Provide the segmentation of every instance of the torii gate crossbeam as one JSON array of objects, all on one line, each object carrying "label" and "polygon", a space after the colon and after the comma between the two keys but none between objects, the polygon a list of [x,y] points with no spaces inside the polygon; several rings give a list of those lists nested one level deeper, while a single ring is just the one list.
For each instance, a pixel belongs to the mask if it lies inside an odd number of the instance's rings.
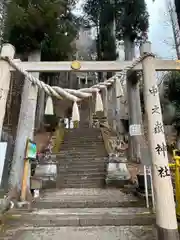
[{"label": "torii gate crossbeam", "polygon": [[[106,72],[108,71],[113,72],[117,72],[122,70],[133,63],[132,61],[78,61],[80,64],[80,68],[76,71],[78,72]],[[71,61],[59,62],[22,62],[18,59],[13,60],[18,63],[25,71],[32,72],[62,72],[60,71],[68,72],[75,71],[72,67],[71,68],[72,63]],[[175,60],[165,60],[155,59],[154,62],[154,66],[156,71],[169,71],[180,70],[180,63]],[[142,64],[140,63],[133,68],[137,71],[142,70]],[[15,70],[11,67],[10,71],[14,71]]]}]

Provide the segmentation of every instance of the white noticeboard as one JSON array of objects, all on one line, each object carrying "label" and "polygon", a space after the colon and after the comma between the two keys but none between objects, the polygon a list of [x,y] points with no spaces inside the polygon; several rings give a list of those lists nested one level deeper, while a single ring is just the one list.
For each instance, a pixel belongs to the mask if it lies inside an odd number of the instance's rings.
[{"label": "white noticeboard", "polygon": [[130,125],[129,128],[129,132],[130,136],[138,136],[142,135],[141,126],[142,125],[135,124],[134,125]]},{"label": "white noticeboard", "polygon": [[2,178],[4,166],[5,159],[7,146],[7,142],[0,142],[0,185],[2,181]]}]

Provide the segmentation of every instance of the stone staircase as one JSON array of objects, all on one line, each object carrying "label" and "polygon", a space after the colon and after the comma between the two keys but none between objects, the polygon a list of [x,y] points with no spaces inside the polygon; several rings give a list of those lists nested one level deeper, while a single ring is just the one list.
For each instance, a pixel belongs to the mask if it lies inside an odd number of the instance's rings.
[{"label": "stone staircase", "polygon": [[58,163],[58,171],[57,188],[43,190],[40,197],[33,202],[31,211],[24,209],[11,209],[7,215],[1,228],[0,236],[0,240],[26,240],[30,239],[41,240],[70,240],[77,240],[81,239],[90,240],[156,240],[155,221],[155,217],[149,209],[145,208],[145,204],[144,200],[140,200],[131,193],[122,189],[105,188],[106,162],[106,158],[107,154],[104,148],[100,129],[79,128],[75,129],[67,130],[63,144],[62,144],[60,153],[56,156]]},{"label": "stone staircase", "polygon": [[58,240],[60,236],[62,240],[67,240],[71,239],[77,240],[80,236],[82,239],[93,240],[102,240],[106,239],[117,240],[155,240],[156,238],[154,223],[155,222],[154,215],[144,207],[144,202],[140,201],[136,197],[129,193],[125,193],[119,189],[100,189],[96,188],[92,189],[79,189],[72,188],[70,189],[56,190],[58,189],[47,190],[42,194],[41,198],[36,201],[31,212],[24,210],[18,211],[14,210],[10,212],[4,225],[5,231],[0,234],[0,239],[7,240],[26,240],[30,239],[43,240]]},{"label": "stone staircase", "polygon": [[58,173],[57,188],[101,188],[105,186],[106,168],[107,152],[106,152],[100,129],[92,128],[88,128],[84,127],[84,128],[71,129],[66,132],[63,144],[61,146],[61,152],[57,155],[58,169]]}]

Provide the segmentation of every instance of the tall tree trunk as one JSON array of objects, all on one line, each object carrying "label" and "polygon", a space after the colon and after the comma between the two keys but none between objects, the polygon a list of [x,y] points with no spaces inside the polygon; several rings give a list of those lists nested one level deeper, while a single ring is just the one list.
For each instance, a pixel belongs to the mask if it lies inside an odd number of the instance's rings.
[{"label": "tall tree trunk", "polygon": [[180,30],[180,1],[178,0],[173,1],[175,2],[175,5],[177,16],[179,28]]}]

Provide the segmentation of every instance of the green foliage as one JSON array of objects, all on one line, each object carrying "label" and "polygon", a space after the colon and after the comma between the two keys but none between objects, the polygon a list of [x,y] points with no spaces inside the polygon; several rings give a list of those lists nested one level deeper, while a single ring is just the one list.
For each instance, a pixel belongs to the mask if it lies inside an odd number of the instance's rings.
[{"label": "green foliage", "polygon": [[171,103],[172,102],[174,105],[179,106],[180,106],[180,72],[178,71],[174,71],[166,74],[164,83],[165,89],[165,97],[167,97]]},{"label": "green foliage", "polygon": [[117,56],[116,51],[116,46],[114,37],[112,33],[111,34],[112,29],[110,29],[111,27],[111,25],[107,25],[103,28],[102,28],[100,33],[103,40],[101,43],[101,54],[102,60],[116,60]]},{"label": "green foliage", "polygon": [[180,133],[180,72],[178,71],[174,71],[166,74],[164,82],[164,98],[169,100],[173,105],[175,108],[175,114],[174,123],[176,128]]},{"label": "green foliage", "polygon": [[87,19],[93,23],[97,26],[99,22],[100,26],[101,24],[105,26],[105,24],[113,21],[114,9],[114,7],[111,1],[112,0],[86,0],[84,7],[84,11],[86,14]]},{"label": "green foliage", "polygon": [[101,9],[100,0],[87,0],[85,3],[84,7],[84,11],[86,15],[86,17],[90,22],[90,24],[95,24],[97,26],[99,21],[100,13]]},{"label": "green foliage", "polygon": [[[67,19],[65,20],[64,21],[62,26],[61,24],[61,29],[57,28],[56,31],[54,28],[54,33],[49,34],[49,36],[45,38],[43,42],[42,43],[42,60],[51,61],[59,61],[68,60],[69,58],[70,53],[72,54],[75,49],[73,43],[74,40],[77,33],[77,28],[75,28],[73,24]],[[63,34],[66,33],[68,34]]]},{"label": "green foliage", "polygon": [[90,25],[97,27],[98,43],[98,48],[99,58],[102,60],[112,60],[116,59],[115,39],[113,35],[113,25],[114,19],[116,22],[116,39],[121,40],[128,37],[132,42],[136,41],[140,41],[144,40],[147,36],[148,24],[148,13],[146,7],[145,0],[86,0],[84,7],[84,11],[88,20]]},{"label": "green foliage", "polygon": [[129,37],[132,42],[146,39],[147,35],[148,26],[149,26],[148,20],[149,16],[147,11],[146,9],[146,5],[145,0],[117,0],[116,3],[116,9],[115,7],[116,13],[116,26],[117,38],[120,40],[124,38],[125,37]]},{"label": "green foliage", "polygon": [[89,25],[94,26],[96,27],[97,31],[97,44],[98,60],[115,60],[117,56],[116,55],[116,51],[115,40],[113,31],[112,26],[114,18],[114,7],[111,2],[110,0],[87,0],[84,6],[84,11],[86,15],[87,20],[89,21]]},{"label": "green foliage", "polygon": [[67,0],[11,0],[7,5],[7,18],[5,24],[5,32],[4,37],[5,41],[9,41],[11,43],[15,46],[18,53],[26,53],[31,52],[40,48],[45,59],[60,58],[64,58],[72,50],[71,43],[75,37],[77,32],[77,27],[76,22],[71,22],[72,15],[70,11],[71,2]]}]

